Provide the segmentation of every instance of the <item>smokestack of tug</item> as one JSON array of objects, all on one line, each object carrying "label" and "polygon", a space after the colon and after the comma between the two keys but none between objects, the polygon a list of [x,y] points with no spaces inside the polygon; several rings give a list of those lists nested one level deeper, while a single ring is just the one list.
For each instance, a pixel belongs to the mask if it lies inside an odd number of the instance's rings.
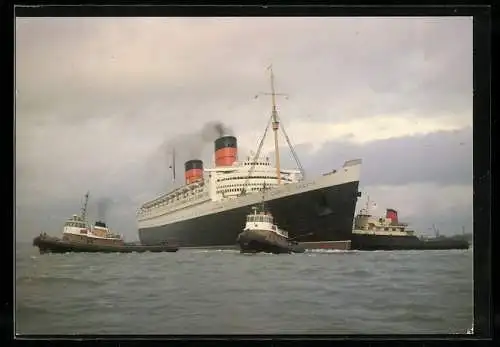
[{"label": "smokestack of tug", "polygon": [[236,137],[232,136],[223,136],[214,141],[215,147],[215,166],[231,166],[237,159],[237,141]]},{"label": "smokestack of tug", "polygon": [[396,210],[392,209],[387,209],[386,212],[386,218],[391,219],[392,223],[390,224],[397,225],[398,223],[398,214]]},{"label": "smokestack of tug", "polygon": [[202,160],[194,159],[196,160],[190,160],[185,162],[185,176],[186,184],[190,184],[197,181],[203,180],[203,164]]}]

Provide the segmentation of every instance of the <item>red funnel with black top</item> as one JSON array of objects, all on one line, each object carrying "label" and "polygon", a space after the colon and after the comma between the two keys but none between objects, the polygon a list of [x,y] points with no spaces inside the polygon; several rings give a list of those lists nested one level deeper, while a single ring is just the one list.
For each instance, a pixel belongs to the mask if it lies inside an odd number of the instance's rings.
[{"label": "red funnel with black top", "polygon": [[392,223],[392,224],[397,225],[398,223],[398,214],[396,210],[392,209],[387,209],[386,212],[386,218],[387,218],[391,219]]},{"label": "red funnel with black top", "polygon": [[237,141],[236,137],[232,136],[224,136],[219,138],[214,142],[215,148],[215,166],[231,166],[237,159]]},{"label": "red funnel with black top", "polygon": [[190,184],[197,181],[203,180],[203,164],[202,160],[194,159],[195,160],[190,160],[185,162],[185,176],[186,184]]}]

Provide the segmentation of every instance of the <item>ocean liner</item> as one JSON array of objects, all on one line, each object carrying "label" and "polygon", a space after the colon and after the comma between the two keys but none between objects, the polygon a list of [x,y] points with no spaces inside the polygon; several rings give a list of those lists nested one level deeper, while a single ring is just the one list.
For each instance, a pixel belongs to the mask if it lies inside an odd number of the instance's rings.
[{"label": "ocean liner", "polygon": [[[185,185],[143,204],[137,212],[138,230],[140,240],[142,244],[148,245],[171,240],[183,247],[209,247],[234,246],[237,237],[252,206],[260,202],[260,192],[267,186],[267,205],[273,212],[275,220],[292,236],[309,235],[300,241],[313,247],[330,248],[345,248],[345,242],[350,242],[356,203],[360,195],[358,191],[361,163],[361,159],[347,160],[342,167],[322,175],[313,180],[306,179],[304,171],[277,114],[276,96],[281,94],[275,93],[273,69],[269,66],[271,85],[271,92],[264,95],[271,95],[272,109],[270,118],[256,153],[244,160],[238,161],[237,137],[222,133],[214,142],[215,156],[215,164],[213,168],[204,168],[204,164],[201,160],[194,158],[185,162]],[[299,169],[281,169],[278,147],[278,129],[282,132]],[[275,160],[273,165],[268,158],[260,155],[265,137],[271,125],[274,135]]]}]

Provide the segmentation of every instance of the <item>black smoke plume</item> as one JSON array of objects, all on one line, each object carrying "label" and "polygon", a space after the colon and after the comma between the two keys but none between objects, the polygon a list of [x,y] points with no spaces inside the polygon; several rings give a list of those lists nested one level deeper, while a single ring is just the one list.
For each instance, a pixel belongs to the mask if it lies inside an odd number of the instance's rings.
[{"label": "black smoke plume", "polygon": [[232,135],[232,129],[222,123],[223,122],[216,121],[212,122],[205,123],[200,132],[201,138],[206,142],[213,142],[218,138],[222,136],[228,135]]},{"label": "black smoke plume", "polygon": [[[168,138],[163,141],[152,154],[148,161],[148,173],[147,178],[149,186],[155,186],[159,191],[163,191],[184,183],[184,164],[187,160],[198,159],[203,160],[205,168],[213,162],[214,141],[218,138],[225,135],[233,135],[232,129],[220,121],[212,121],[204,124],[195,131],[183,133],[177,136]],[[175,151],[175,182],[173,179],[173,161]]]},{"label": "black smoke plume", "polygon": [[227,135],[232,135],[233,133],[232,129],[219,121],[213,121],[204,124],[201,129],[193,133],[189,133],[183,134],[171,139],[164,141],[161,147],[161,152],[170,157],[172,156],[173,149],[175,148],[176,160],[178,164],[176,168],[180,168],[185,161],[192,159],[203,159],[201,157],[204,147],[214,142],[219,137]]},{"label": "black smoke plume", "polygon": [[105,220],[107,213],[113,202],[113,200],[109,198],[105,197],[106,198],[100,198],[97,202],[97,216],[98,220],[102,221],[106,221]]},{"label": "black smoke plume", "polygon": [[212,122],[206,123],[202,129],[202,136],[208,137],[210,142],[214,136],[212,135],[214,130],[217,137],[212,140],[214,141],[218,138],[225,135],[232,135],[232,130],[221,122],[215,121],[216,122]]}]

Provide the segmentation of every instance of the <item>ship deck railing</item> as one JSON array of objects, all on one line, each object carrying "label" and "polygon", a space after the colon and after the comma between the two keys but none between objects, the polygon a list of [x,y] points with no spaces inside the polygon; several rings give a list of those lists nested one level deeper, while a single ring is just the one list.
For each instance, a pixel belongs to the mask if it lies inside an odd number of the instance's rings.
[{"label": "ship deck railing", "polygon": [[199,197],[195,199],[194,196],[190,198],[177,201],[171,204],[168,204],[153,206],[150,207],[141,211],[140,215],[149,216],[155,211],[160,211],[159,207],[166,206],[171,207],[167,210],[161,210],[162,213],[158,212],[159,216],[166,213],[172,213],[204,202],[210,200],[209,194],[204,194],[199,196]]},{"label": "ship deck railing", "polygon": [[201,190],[196,194],[190,194],[187,196],[181,196],[185,194],[177,194],[181,192],[180,190],[171,192],[160,198],[154,200],[154,203],[152,202],[143,205],[142,209],[149,209],[155,207],[173,204],[178,203],[176,202],[182,203],[197,196],[202,196],[208,194],[208,190]]},{"label": "ship deck railing", "polygon": [[143,205],[151,205],[161,201],[167,198],[168,197],[176,197],[180,195],[183,193],[190,192],[196,189],[197,188],[201,188],[201,191],[204,191],[203,187],[205,187],[204,181],[202,179],[201,181],[197,181],[190,184],[179,187],[171,191],[156,198],[145,204]]}]

